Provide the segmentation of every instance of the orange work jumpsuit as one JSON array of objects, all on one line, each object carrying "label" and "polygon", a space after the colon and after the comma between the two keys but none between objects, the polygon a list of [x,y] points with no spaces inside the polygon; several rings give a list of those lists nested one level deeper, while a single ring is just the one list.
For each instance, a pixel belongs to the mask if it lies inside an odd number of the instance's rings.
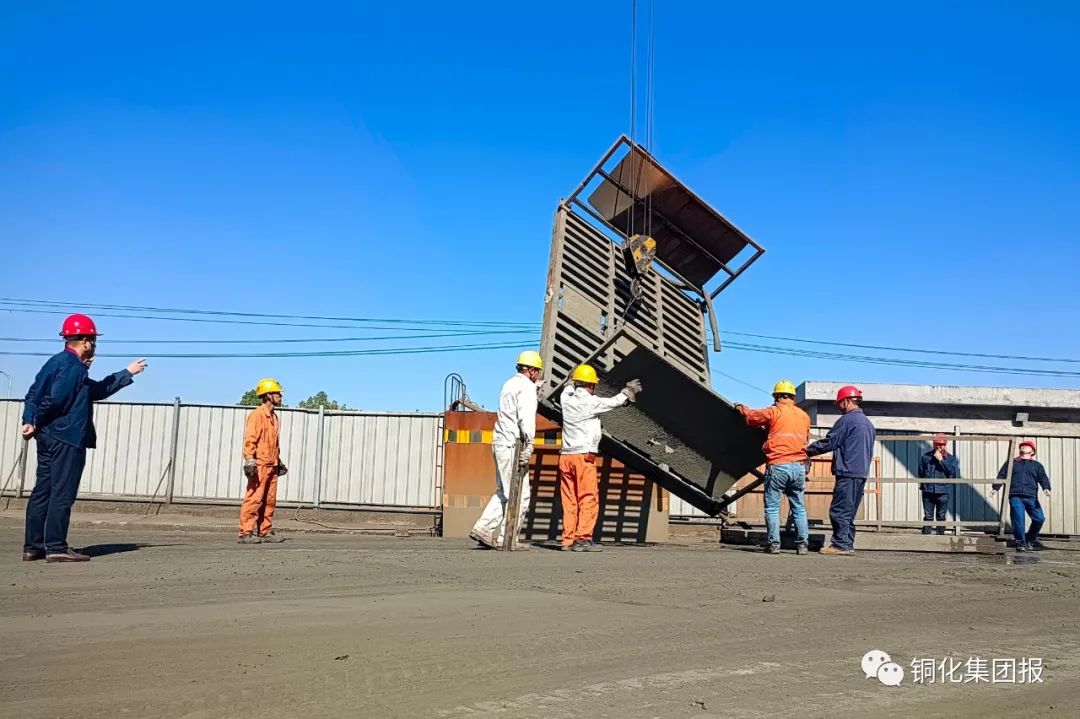
[{"label": "orange work jumpsuit", "polygon": [[256,459],[257,477],[249,478],[241,507],[239,530],[241,537],[252,533],[265,537],[271,530],[276,501],[278,470],[280,464],[279,429],[278,417],[271,406],[265,404],[251,411],[247,419],[243,445],[243,459]]}]

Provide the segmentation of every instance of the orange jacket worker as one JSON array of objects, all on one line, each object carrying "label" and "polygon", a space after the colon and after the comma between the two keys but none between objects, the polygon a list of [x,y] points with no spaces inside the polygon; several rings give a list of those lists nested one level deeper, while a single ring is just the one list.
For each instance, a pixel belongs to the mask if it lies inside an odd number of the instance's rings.
[{"label": "orange jacket worker", "polygon": [[283,397],[281,385],[274,379],[267,378],[260,381],[256,388],[256,393],[262,400],[262,404],[248,415],[243,444],[243,470],[248,482],[240,513],[239,543],[248,544],[284,541],[273,531],[272,522],[276,503],[277,481],[279,476],[286,474],[287,470],[281,461],[279,440],[280,436],[279,417],[274,409],[282,405]]}]

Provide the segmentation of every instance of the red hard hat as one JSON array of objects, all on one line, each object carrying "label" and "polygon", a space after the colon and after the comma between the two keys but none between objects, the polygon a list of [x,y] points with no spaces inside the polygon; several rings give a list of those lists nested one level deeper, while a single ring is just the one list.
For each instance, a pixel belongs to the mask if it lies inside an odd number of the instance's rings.
[{"label": "red hard hat", "polygon": [[947,440],[945,435],[940,433],[934,436],[933,443],[935,445],[947,445]]},{"label": "red hard hat", "polygon": [[837,393],[835,403],[838,403],[845,399],[852,398],[862,398],[862,392],[855,386],[848,385],[840,388]]},{"label": "red hard hat", "polygon": [[1018,447],[1022,447],[1026,445],[1031,447],[1033,453],[1037,452],[1037,448],[1035,442],[1031,440],[1024,440],[1020,442]]},{"label": "red hard hat", "polygon": [[84,336],[100,336],[95,324],[91,318],[82,314],[72,314],[64,320],[60,334],[61,337]]}]

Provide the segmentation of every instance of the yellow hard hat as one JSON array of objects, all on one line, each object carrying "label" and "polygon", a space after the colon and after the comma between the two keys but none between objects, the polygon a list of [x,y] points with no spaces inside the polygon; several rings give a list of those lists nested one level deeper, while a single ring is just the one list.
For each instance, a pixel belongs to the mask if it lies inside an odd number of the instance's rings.
[{"label": "yellow hard hat", "polygon": [[774,395],[779,394],[788,394],[794,396],[796,395],[796,387],[792,381],[784,379],[777,382],[774,387],[773,392]]},{"label": "yellow hard hat", "polygon": [[591,365],[583,364],[577,367],[573,372],[571,378],[573,381],[591,384],[598,384],[598,376],[596,370]]},{"label": "yellow hard hat", "polygon": [[257,396],[261,397],[269,393],[280,393],[283,391],[281,386],[276,379],[269,378],[264,378],[258,382],[255,392]]},{"label": "yellow hard hat", "polygon": [[530,351],[524,351],[519,354],[516,364],[518,366],[523,366],[542,370],[543,366],[542,358],[538,352],[528,350]]}]

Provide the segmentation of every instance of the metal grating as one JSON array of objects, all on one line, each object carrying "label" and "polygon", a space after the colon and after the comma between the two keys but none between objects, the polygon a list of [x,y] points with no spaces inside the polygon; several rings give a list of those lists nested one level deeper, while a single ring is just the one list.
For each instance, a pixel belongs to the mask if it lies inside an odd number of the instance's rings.
[{"label": "metal grating", "polygon": [[630,278],[625,269],[620,250],[609,238],[565,206],[561,206],[556,213],[543,341],[541,352],[547,369],[545,376],[549,392],[558,387],[578,363],[596,353],[613,337],[616,328],[625,320],[623,335],[594,360],[599,370],[612,368],[637,346],[647,347],[700,385],[710,386],[709,370],[705,344],[704,312],[701,304],[684,294],[673,281],[657,272],[646,273],[642,278],[644,296],[627,311],[630,300]]}]

